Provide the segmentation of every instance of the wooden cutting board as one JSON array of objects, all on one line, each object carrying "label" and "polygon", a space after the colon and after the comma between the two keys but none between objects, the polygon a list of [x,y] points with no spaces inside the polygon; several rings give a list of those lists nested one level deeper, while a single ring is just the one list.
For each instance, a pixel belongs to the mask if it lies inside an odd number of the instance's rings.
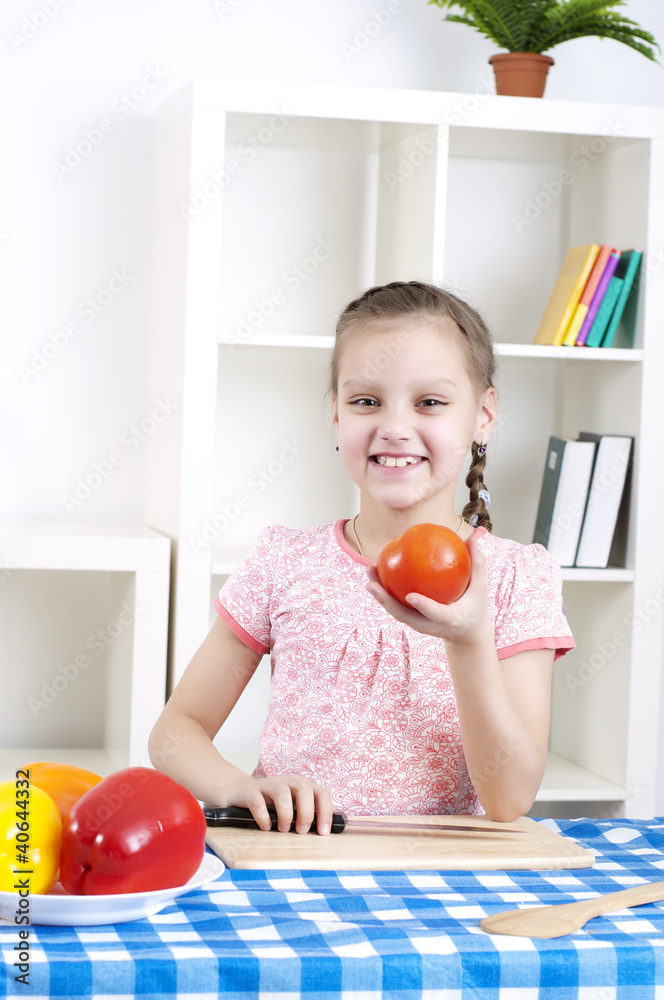
[{"label": "wooden cutting board", "polygon": [[[376,832],[349,828],[342,833],[329,835],[285,833],[222,827],[208,827],[206,842],[228,867],[240,869],[409,870],[429,869],[442,870],[569,869],[593,866],[595,858],[594,854],[529,818],[523,817],[507,825],[518,830],[494,832],[482,827],[491,822],[483,816],[410,816],[391,816],[393,822],[444,825],[446,829],[430,832],[425,830]],[[477,827],[477,832],[454,832],[454,824]],[[353,822],[379,820],[384,823],[387,817],[352,817]]]}]

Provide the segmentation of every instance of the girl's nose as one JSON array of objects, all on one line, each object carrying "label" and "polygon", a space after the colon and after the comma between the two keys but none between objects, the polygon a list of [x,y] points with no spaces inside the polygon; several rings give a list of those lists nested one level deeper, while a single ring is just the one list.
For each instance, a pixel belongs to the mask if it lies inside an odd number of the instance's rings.
[{"label": "girl's nose", "polygon": [[394,443],[406,441],[413,437],[412,412],[407,402],[395,400],[388,404],[386,400],[379,410],[378,419],[378,436],[381,441]]},{"label": "girl's nose", "polygon": [[380,437],[381,441],[390,442],[406,441],[410,439],[411,435],[407,431],[399,429],[387,429],[381,430]]},{"label": "girl's nose", "polygon": [[382,441],[407,441],[412,435],[412,429],[402,415],[393,414],[391,417],[387,415],[381,422],[379,432],[379,436]]}]

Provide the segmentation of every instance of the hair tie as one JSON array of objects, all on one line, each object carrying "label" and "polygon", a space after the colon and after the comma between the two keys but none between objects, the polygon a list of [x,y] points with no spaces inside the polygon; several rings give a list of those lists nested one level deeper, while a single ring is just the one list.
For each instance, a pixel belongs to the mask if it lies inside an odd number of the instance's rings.
[{"label": "hair tie", "polygon": [[[477,499],[483,501],[485,509],[489,507],[490,503],[490,495],[486,489],[481,489],[478,493]],[[479,514],[475,512],[469,519],[469,525],[473,528],[477,526],[479,519]]]}]

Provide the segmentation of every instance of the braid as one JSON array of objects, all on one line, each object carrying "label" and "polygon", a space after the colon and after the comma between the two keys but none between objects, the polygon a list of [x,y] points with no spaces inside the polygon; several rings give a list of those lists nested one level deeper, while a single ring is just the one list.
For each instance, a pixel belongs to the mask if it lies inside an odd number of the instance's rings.
[{"label": "braid", "polygon": [[486,454],[484,448],[473,442],[471,449],[471,462],[466,479],[466,484],[470,492],[470,499],[462,511],[462,518],[467,521],[476,516],[475,525],[485,527],[489,533],[492,529],[492,522],[484,499],[479,496],[479,492],[486,489],[483,478],[483,474],[486,463]]}]

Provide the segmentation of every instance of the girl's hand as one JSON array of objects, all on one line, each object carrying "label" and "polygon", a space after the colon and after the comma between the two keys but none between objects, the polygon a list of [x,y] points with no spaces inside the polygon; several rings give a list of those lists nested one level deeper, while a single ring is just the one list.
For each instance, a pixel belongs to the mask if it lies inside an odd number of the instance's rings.
[{"label": "girl's hand", "polygon": [[291,775],[278,775],[264,778],[247,778],[246,782],[229,791],[224,805],[248,807],[262,830],[270,831],[272,821],[268,813],[267,804],[272,804],[277,811],[278,829],[282,832],[289,832],[296,809],[296,833],[308,833],[315,815],[318,834],[329,834],[333,816],[331,796],[328,790],[302,777]]},{"label": "girl's hand", "polygon": [[474,533],[467,543],[471,556],[471,579],[466,592],[455,602],[449,605],[441,604],[421,594],[413,593],[406,596],[410,607],[404,605],[389,594],[380,584],[376,570],[372,568],[368,570],[369,579],[366,588],[391,616],[417,631],[444,639],[448,643],[463,644],[476,641],[487,630],[491,630],[487,609],[487,589],[485,560]]}]

